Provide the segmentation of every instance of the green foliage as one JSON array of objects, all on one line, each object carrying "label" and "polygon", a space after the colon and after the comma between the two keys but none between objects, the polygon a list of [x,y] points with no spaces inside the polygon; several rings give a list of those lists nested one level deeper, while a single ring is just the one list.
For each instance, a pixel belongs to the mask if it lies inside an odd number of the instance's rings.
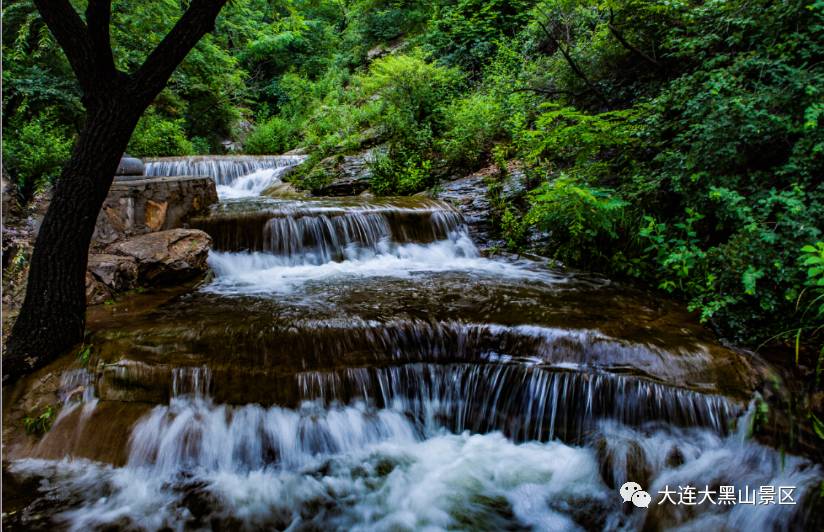
[{"label": "green foliage", "polygon": [[272,117],[255,128],[249,135],[244,143],[244,149],[247,153],[254,154],[278,154],[289,150],[295,147],[298,141],[298,134],[294,124],[287,120],[279,117]]},{"label": "green foliage", "polygon": [[[798,351],[801,335],[805,333],[809,336],[814,337],[824,329],[824,242],[819,241],[812,245],[805,245],[801,250],[800,262],[802,267],[807,268],[807,274],[806,285],[810,295],[803,309],[804,316],[811,314],[811,324],[806,331],[802,325],[796,333],[796,363],[798,363]],[[824,369],[824,342],[822,342],[816,363],[815,378],[815,387],[818,388],[821,382],[821,374]],[[798,302],[804,297],[803,291]]]},{"label": "green foliage", "polygon": [[78,353],[78,360],[85,366],[87,366],[90,360],[92,352],[92,345],[84,345]]},{"label": "green foliage", "polygon": [[479,71],[483,63],[494,54],[500,39],[513,36],[526,24],[529,18],[529,8],[534,2],[527,0],[459,0],[452,2],[443,2],[438,7],[422,40],[429,51],[447,64],[460,66],[471,72]]},{"label": "green foliage", "polygon": [[194,145],[187,139],[184,129],[185,125],[183,119],[169,119],[148,111],[140,120],[130,140],[128,147],[130,154],[139,157],[152,157],[194,154]]},{"label": "green foliage", "polygon": [[475,91],[468,96],[456,99],[445,109],[445,131],[438,147],[453,168],[470,168],[477,167],[490,151],[493,142],[506,134],[504,127],[506,118],[503,107],[496,96]]},{"label": "green foliage", "polygon": [[[484,82],[500,88],[505,82],[535,97],[552,100],[540,106],[508,96],[508,133],[517,156],[528,163],[527,173],[548,182],[531,195],[528,220],[545,232],[544,244],[559,256],[578,266],[640,278],[688,301],[691,308],[733,340],[752,345],[813,324],[811,313],[796,312],[797,301],[806,286],[808,266],[799,263],[796,250],[821,238],[824,215],[824,128],[821,123],[824,71],[814,58],[823,54],[824,3],[808,1],[776,3],[766,1],[663,4],[634,0],[606,4],[550,0],[539,3],[521,45],[521,63],[511,57],[516,48],[502,48],[494,63],[520,65],[516,76],[491,67]],[[583,201],[580,188],[604,191],[623,202],[621,209],[603,210]],[[590,215],[589,209],[606,216],[575,224]]]},{"label": "green foliage", "polygon": [[432,185],[431,165],[430,161],[411,158],[405,159],[394,158],[389,154],[379,154],[372,166],[371,188],[377,195],[402,194],[400,195],[411,194],[424,190]]},{"label": "green foliage", "polygon": [[356,79],[363,96],[377,99],[379,105],[374,125],[381,127],[389,136],[402,143],[410,133],[423,128],[435,129],[439,127],[441,118],[440,107],[454,92],[460,80],[460,74],[456,69],[444,67],[425,61],[419,53],[411,55],[392,55],[373,62],[368,73]]},{"label": "green foliage", "polygon": [[50,428],[56,416],[56,411],[53,406],[49,405],[39,414],[24,417],[23,422],[26,433],[39,436],[45,434]]},{"label": "green foliage", "polygon": [[527,162],[537,165],[548,164],[550,170],[572,166],[577,177],[590,180],[609,175],[611,165],[617,165],[624,162],[619,156],[611,160],[604,156],[611,151],[620,154],[632,148],[637,139],[637,127],[632,124],[632,119],[637,119],[639,113],[636,109],[606,112],[598,114],[588,114],[569,107],[562,107],[556,104],[545,104],[541,107],[548,110],[537,117],[534,130],[524,132],[520,141]]},{"label": "green foliage", "polygon": [[69,158],[73,141],[69,132],[58,124],[57,120],[47,114],[40,114],[28,122],[21,124],[15,132],[7,131],[3,138],[4,165],[15,179],[24,196],[29,196],[31,192],[48,184],[58,175],[62,166]]},{"label": "green foliage", "polygon": [[551,245],[554,249],[554,255],[563,260],[577,261],[582,259],[585,253],[599,253],[599,247],[591,244],[607,240],[619,239],[618,228],[622,220],[627,202],[616,196],[614,191],[608,189],[591,187],[564,173],[550,182],[539,187],[530,194],[531,207],[525,218],[525,223],[549,232]]}]

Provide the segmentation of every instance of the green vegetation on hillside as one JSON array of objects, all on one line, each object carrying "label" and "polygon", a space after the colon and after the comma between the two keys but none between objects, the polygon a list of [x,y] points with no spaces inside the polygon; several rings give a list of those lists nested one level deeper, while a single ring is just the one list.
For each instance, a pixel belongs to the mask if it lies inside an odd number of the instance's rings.
[{"label": "green vegetation on hillside", "polygon": [[[227,6],[214,33],[198,44],[138,126],[129,148],[137,156],[222,152],[224,141],[240,140],[248,153],[279,153],[302,146],[311,156],[292,180],[309,190],[327,181],[320,160],[379,147],[372,165],[372,189],[379,194],[412,194],[495,162],[517,161],[530,190],[495,204],[502,235],[516,251],[530,246],[569,265],[634,279],[683,299],[725,338],[754,347],[766,342],[800,346],[799,363],[814,369],[822,341],[824,164],[824,1],[695,1],[439,0],[433,2],[394,0],[242,0]],[[65,59],[28,0],[4,7],[4,144],[6,168],[27,196],[51,179],[65,158],[82,115],[81,99]],[[117,63],[134,66],[153,47],[182,9],[176,0],[116,3],[113,39]]]}]

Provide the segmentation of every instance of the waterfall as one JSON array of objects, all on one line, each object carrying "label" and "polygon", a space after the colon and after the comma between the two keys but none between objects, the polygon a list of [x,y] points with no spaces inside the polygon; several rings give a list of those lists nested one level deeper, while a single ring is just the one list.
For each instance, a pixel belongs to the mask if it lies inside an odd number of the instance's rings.
[{"label": "waterfall", "polygon": [[306,158],[301,156],[192,156],[188,157],[174,157],[146,159],[145,164],[147,176],[202,176],[214,178],[218,185],[229,185],[238,179],[258,171],[272,169],[289,167],[300,163]]},{"label": "waterfall", "polygon": [[281,177],[286,170],[306,160],[304,156],[193,156],[191,157],[174,157],[147,159],[145,172],[147,176],[198,176],[211,177],[215,180],[219,196],[224,199],[258,196],[267,188],[281,181]]},{"label": "waterfall", "polygon": [[58,396],[64,408],[76,403],[87,403],[93,401],[96,396],[95,389],[95,379],[93,373],[85,368],[80,368],[64,371],[61,375]]},{"label": "waterfall", "polygon": [[[70,530],[95,529],[115,521],[122,527],[198,529],[203,528],[365,530],[395,528],[409,522],[434,529],[463,529],[466,522],[483,522],[494,529],[570,529],[629,530],[649,528],[724,529],[791,530],[814,526],[800,509],[814,497],[822,472],[801,459],[701,427],[676,428],[663,423],[631,427],[612,419],[593,423],[582,437],[583,446],[572,446],[559,441],[515,443],[497,431],[485,434],[453,433],[435,429],[404,413],[394,392],[414,388],[387,372],[383,377],[358,370],[348,375],[303,375],[307,395],[325,394],[348,379],[354,385],[385,387],[378,392],[393,398],[393,407],[379,408],[358,400],[348,405],[317,400],[305,402],[297,408],[222,405],[195,393],[181,395],[147,413],[133,428],[127,466],[114,469],[90,462],[22,460],[11,465],[12,473],[49,478],[39,489],[49,497],[50,509],[62,510],[55,520]],[[657,499],[666,486],[793,486],[796,506],[704,505],[699,511],[683,512],[678,506],[650,508],[649,512],[627,511],[620,503],[618,488],[625,479],[641,482]],[[435,419],[450,408],[460,416],[464,406],[450,407],[462,392],[470,392],[467,400],[480,399],[484,390],[471,390],[477,377],[446,372],[440,380],[424,379],[418,398],[427,396]],[[515,398],[505,410],[490,411],[491,405],[505,405],[503,386],[486,390],[493,397],[474,406],[503,421],[518,410]],[[521,387],[531,392],[554,386],[577,402],[575,378],[553,383],[526,378]],[[554,399],[542,407],[538,398],[532,412],[553,409]],[[495,382],[494,373],[482,377]],[[655,397],[655,386],[645,388]],[[584,400],[578,410],[590,408]]]},{"label": "waterfall", "polygon": [[171,393],[172,397],[179,397],[185,395],[191,395],[198,398],[203,397],[208,397],[211,388],[212,380],[211,370],[204,365],[203,367],[181,367],[173,368],[171,372]]},{"label": "waterfall", "polygon": [[297,376],[302,399],[330,404],[357,400],[398,411],[416,420],[431,434],[442,428],[455,432],[467,430],[477,433],[500,431],[516,441],[545,440],[559,438],[579,442],[599,419],[612,419],[631,426],[653,421],[662,421],[679,426],[704,426],[723,435],[740,408],[721,396],[697,393],[627,376],[552,371],[520,364],[413,364],[386,368],[350,368],[334,372],[307,372]]},{"label": "waterfall", "polygon": [[315,255],[321,247],[328,257],[341,257],[346,248],[356,245],[372,249],[383,239],[398,243],[427,243],[447,239],[454,234],[467,232],[459,213],[447,205],[437,202],[426,202],[415,208],[366,205],[331,209],[320,204],[316,207],[306,206],[298,208],[289,203],[281,207],[264,204],[257,209],[220,211],[209,217],[196,220],[194,225],[210,234],[214,242],[214,249],[227,252],[262,251],[297,259],[304,255]]},{"label": "waterfall", "polygon": [[[747,440],[743,427],[755,410],[743,410],[755,387],[757,367],[751,356],[718,346],[671,305],[599,279],[554,270],[527,258],[482,256],[458,212],[442,202],[421,198],[282,199],[255,197],[299,159],[283,157],[198,157],[149,161],[149,175],[197,174],[214,176],[223,200],[193,225],[210,233],[215,245],[208,258],[215,275],[210,283],[145,313],[107,318],[118,325],[93,333],[97,367],[64,371],[56,395],[63,405],[56,421],[27,458],[10,461],[9,473],[37,480],[36,502],[11,518],[24,529],[46,524],[37,515],[50,515],[53,528],[74,530],[121,529],[433,530],[775,530],[814,529],[820,523],[813,514],[822,467]],[[794,486],[797,505],[632,507],[622,503],[618,490],[627,481],[640,483],[655,499],[667,486],[728,487]]]}]

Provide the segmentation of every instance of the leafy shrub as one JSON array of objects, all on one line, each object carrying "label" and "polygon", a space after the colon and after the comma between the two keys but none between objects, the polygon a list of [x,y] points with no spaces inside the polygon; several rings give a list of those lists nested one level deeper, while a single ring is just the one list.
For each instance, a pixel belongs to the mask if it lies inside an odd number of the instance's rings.
[{"label": "leafy shrub", "polygon": [[378,195],[398,194],[402,195],[411,194],[422,191],[432,185],[431,161],[413,157],[405,159],[387,154],[378,154],[371,166],[372,173],[371,188]]},{"label": "leafy shrub", "polygon": [[444,111],[446,130],[440,143],[440,149],[451,166],[458,167],[464,166],[471,169],[477,166],[491,149],[492,141],[504,135],[504,127],[505,119],[503,105],[492,95],[481,93],[473,93],[468,96],[454,100]]},{"label": "leafy shrub", "polygon": [[426,128],[437,131],[441,123],[441,112],[443,104],[450,99],[460,82],[460,74],[456,69],[444,67],[425,61],[420,54],[390,56],[374,61],[371,66],[368,74],[358,77],[357,81],[362,97],[378,99],[379,105],[372,124],[382,128],[393,138],[400,142],[409,134],[415,134],[415,130]]},{"label": "leafy shrub", "polygon": [[48,114],[44,113],[19,127],[15,132],[7,130],[3,138],[4,164],[15,179],[24,197],[28,197],[36,189],[46,185],[59,175],[60,169],[70,156],[73,140],[67,129],[62,127]]},{"label": "leafy shrub", "polygon": [[249,135],[244,144],[244,149],[247,153],[264,155],[267,154],[278,154],[289,150],[295,147],[298,141],[298,135],[295,125],[289,121],[279,117],[273,117],[255,127]]},{"label": "leafy shrub", "polygon": [[[660,4],[636,1],[584,6],[556,0],[541,2],[523,45],[523,61],[518,78],[494,68],[489,79],[497,88],[507,83],[552,100],[536,114],[526,99],[521,109],[507,109],[506,114],[519,119],[509,130],[516,156],[525,161],[530,175],[548,176],[549,181],[530,196],[529,219],[546,232],[546,243],[555,253],[578,266],[640,278],[682,298],[729,339],[751,346],[810,325],[794,308],[807,280],[796,253],[804,245],[821,239],[824,214],[824,132],[821,102],[824,71],[809,67],[811,57],[824,53],[820,38],[824,8],[819,2],[773,3],[766,0],[746,2]],[[612,211],[584,192],[599,190],[626,203]],[[510,49],[502,47],[496,60],[509,64]],[[517,103],[511,96],[505,105]]]},{"label": "leafy shrub", "polygon": [[575,178],[562,174],[558,178],[542,185],[532,192],[529,199],[531,206],[525,218],[525,223],[550,232],[550,241],[555,248],[553,253],[558,258],[565,260],[580,261],[588,254],[599,254],[599,248],[592,243],[619,237],[618,230],[627,202],[616,196],[615,192],[604,188],[595,188],[575,180]]},{"label": "leafy shrub", "polygon": [[196,136],[191,139],[193,153],[197,155],[206,155],[211,153],[211,145],[208,139],[201,137]]},{"label": "leafy shrub", "polygon": [[161,116],[149,110],[140,120],[130,140],[128,147],[129,153],[139,157],[152,157],[189,155],[195,153],[195,149],[191,141],[187,139],[184,130],[184,121],[180,119],[173,120]]},{"label": "leafy shrub", "polygon": [[527,0],[457,0],[453,2],[446,2],[432,20],[429,29],[422,39],[427,49],[448,64],[460,66],[471,72],[479,71],[484,61],[494,54],[499,40],[503,37],[514,35],[526,25],[529,17],[529,8],[534,2]]},{"label": "leafy shrub", "polygon": [[23,422],[26,433],[36,435],[43,435],[50,429],[56,414],[54,407],[49,405],[38,415],[24,417]]}]

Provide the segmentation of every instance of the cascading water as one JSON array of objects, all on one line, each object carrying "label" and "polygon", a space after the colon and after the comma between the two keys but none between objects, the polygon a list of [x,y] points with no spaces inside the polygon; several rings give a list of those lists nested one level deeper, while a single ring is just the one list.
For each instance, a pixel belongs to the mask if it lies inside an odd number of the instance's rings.
[{"label": "cascading water", "polygon": [[[697,332],[636,295],[608,296],[611,285],[560,274],[526,260],[484,258],[455,210],[434,200],[316,200],[296,202],[257,199],[225,203],[196,225],[212,234],[216,250],[210,254],[215,280],[140,321],[132,320],[108,336],[99,336],[100,363],[64,374],[60,395],[68,410],[85,404],[82,426],[76,414],[62,415],[40,444],[46,451],[12,462],[12,474],[41,479],[39,502],[51,518],[42,528],[233,529],[344,530],[564,530],[708,529],[795,530],[821,522],[809,512],[823,474],[818,466],[749,441],[745,436],[755,408],[747,405],[752,369],[744,355],[705,343]],[[682,485],[709,489],[793,486],[795,505],[657,505],[661,492]],[[65,439],[95,438],[112,411],[135,404],[120,460],[103,458],[74,444],[61,454],[73,460],[50,460]],[[622,502],[617,489],[626,481],[640,482],[656,501],[646,510]],[[621,335],[615,320],[640,320]],[[577,312],[593,296],[602,308]]]},{"label": "cascading water", "polygon": [[146,176],[206,176],[215,179],[219,196],[224,199],[240,198],[260,195],[264,190],[281,181],[281,177],[285,171],[306,159],[302,156],[195,156],[190,157],[147,159],[145,166]]}]

